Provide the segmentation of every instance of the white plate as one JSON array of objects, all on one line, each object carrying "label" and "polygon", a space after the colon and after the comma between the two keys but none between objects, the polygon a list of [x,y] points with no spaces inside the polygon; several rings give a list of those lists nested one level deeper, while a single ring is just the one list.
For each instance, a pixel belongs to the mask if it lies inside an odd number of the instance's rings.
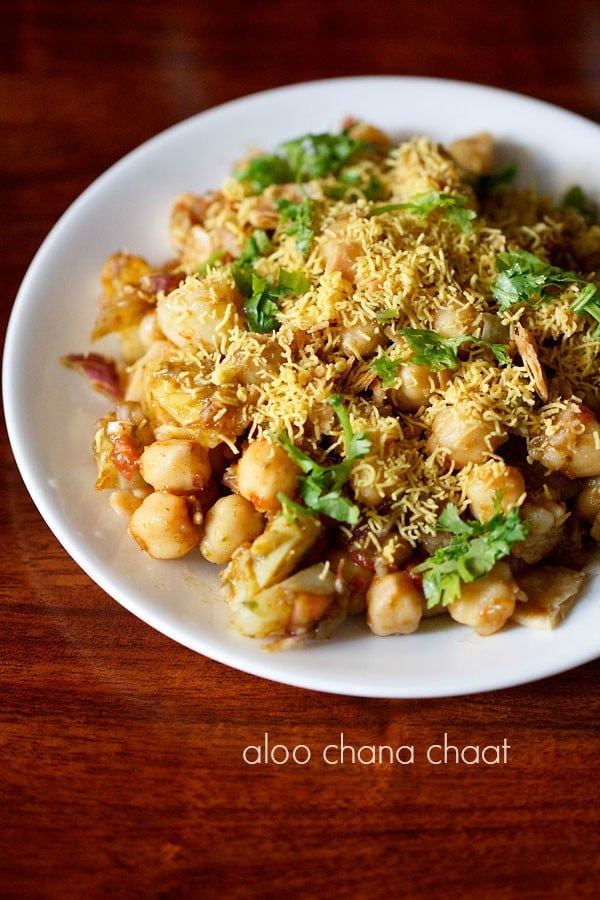
[{"label": "white plate", "polygon": [[246,672],[296,686],[349,695],[398,698],[458,695],[501,688],[548,676],[595,658],[600,652],[600,578],[592,579],[568,620],[553,633],[540,633],[516,626],[484,640],[452,622],[431,621],[421,633],[408,637],[375,638],[359,622],[349,622],[328,642],[279,653],[265,652],[260,643],[240,638],[227,629],[227,609],[216,596],[217,574],[198,554],[179,561],[153,562],[126,536],[124,522],[109,509],[106,495],[95,493],[90,443],[94,419],[107,409],[104,401],[90,392],[82,379],[58,365],[61,355],[86,349],[95,311],[99,272],[106,256],[122,247],[159,263],[168,256],[167,223],[171,202],[181,190],[201,191],[217,185],[249,148],[272,149],[282,141],[309,131],[337,130],[347,114],[364,119],[401,138],[421,133],[445,141],[488,129],[500,143],[506,159],[519,158],[521,179],[558,193],[578,182],[600,200],[600,126],[564,111],[525,97],[480,86],[433,79],[393,77],[364,77],[316,82],[277,89],[235,101],[189,119],[154,138],[119,162],[87,189],[59,221],[41,247],[25,277],[12,313],[5,348],[3,382],[6,421],[15,456],[29,493],[55,535],[82,569],[124,607],[163,633],[202,654]]}]

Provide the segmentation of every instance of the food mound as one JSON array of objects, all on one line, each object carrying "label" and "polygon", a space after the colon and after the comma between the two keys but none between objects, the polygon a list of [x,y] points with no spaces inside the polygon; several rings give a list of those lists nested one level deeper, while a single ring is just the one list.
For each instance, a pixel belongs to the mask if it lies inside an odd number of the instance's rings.
[{"label": "food mound", "polygon": [[114,409],[97,423],[94,441],[98,489],[109,489],[112,508],[128,517],[128,532],[153,559],[175,559],[194,550],[219,567],[233,627],[244,635],[284,643],[328,636],[348,615],[363,614],[375,635],[412,634],[424,618],[445,614],[487,636],[510,622],[552,629],[571,608],[581,587],[587,555],[600,538],[600,278],[600,226],[582,189],[574,187],[560,203],[513,185],[514,166],[495,169],[493,140],[486,132],[443,147],[422,136],[394,146],[385,134],[364,123],[348,122],[339,134],[309,134],[240,163],[219,190],[177,198],[169,225],[174,257],[160,267],[122,251],[108,258],[102,274],[103,295],[92,338],[119,336],[119,360],[95,353],[66,358],[114,401]]}]

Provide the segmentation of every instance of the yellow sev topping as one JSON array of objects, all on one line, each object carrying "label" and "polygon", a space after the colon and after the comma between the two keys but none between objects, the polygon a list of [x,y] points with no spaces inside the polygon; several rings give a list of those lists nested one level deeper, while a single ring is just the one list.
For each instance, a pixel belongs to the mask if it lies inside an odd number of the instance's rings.
[{"label": "yellow sev topping", "polygon": [[[499,311],[491,290],[497,275],[495,258],[500,252],[525,250],[549,261],[559,246],[568,268],[577,268],[576,247],[584,244],[589,254],[588,227],[583,218],[532,192],[505,187],[479,202],[463,171],[442,148],[420,136],[389,152],[369,155],[351,162],[355,183],[376,179],[387,204],[401,204],[428,190],[455,197],[477,214],[463,231],[440,208],[424,216],[409,207],[373,214],[375,204],[358,191],[352,196],[332,195],[333,176],[307,182],[301,194],[296,186],[272,186],[256,196],[232,177],[202,206],[184,198],[176,207],[171,228],[181,271],[187,274],[193,296],[199,267],[216,251],[217,257],[205,276],[207,288],[221,291],[216,298],[207,292],[217,320],[203,341],[179,341],[167,360],[160,358],[143,397],[153,426],[164,436],[188,434],[212,447],[223,441],[237,454],[248,439],[283,431],[309,456],[326,464],[343,445],[343,432],[328,400],[342,394],[354,431],[370,435],[370,451],[354,461],[347,488],[362,512],[359,528],[341,530],[391,565],[404,545],[414,546],[434,531],[439,513],[448,502],[466,508],[460,466],[427,442],[439,413],[452,407],[489,426],[485,456],[495,460],[500,439],[527,438],[543,431],[569,399],[600,405],[599,344],[587,319],[570,309],[580,287],[568,284],[549,301]],[[257,226],[269,232],[270,249],[252,262],[260,278],[276,281],[280,271],[303,273],[309,288],[299,296],[289,292],[278,299],[278,329],[262,335],[246,329],[242,296],[234,289],[229,268]],[[400,333],[405,328],[434,331],[448,338],[466,334],[481,339],[490,319],[511,359],[503,366],[482,343],[462,343],[456,366],[438,377],[433,371],[421,405],[408,409],[398,401],[412,356]],[[277,199],[310,197],[313,237],[305,258],[277,211]],[[540,363],[547,369],[549,401],[542,404],[530,374],[511,344],[511,328],[518,321],[539,345]],[[374,359],[391,360],[396,372],[387,386],[371,367]],[[185,287],[178,290],[184,313],[186,304]]]}]

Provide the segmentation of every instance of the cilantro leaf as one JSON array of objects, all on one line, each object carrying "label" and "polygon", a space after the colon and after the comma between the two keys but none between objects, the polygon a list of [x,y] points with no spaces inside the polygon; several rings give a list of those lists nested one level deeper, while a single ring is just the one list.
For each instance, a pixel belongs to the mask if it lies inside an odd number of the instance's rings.
[{"label": "cilantro leaf", "polygon": [[499,186],[513,181],[517,172],[517,167],[516,163],[512,162],[499,169],[490,173],[477,176],[471,183],[479,200],[482,199]]},{"label": "cilantro leaf", "polygon": [[247,240],[239,257],[232,265],[231,271],[239,291],[244,297],[249,297],[252,292],[253,263],[262,256],[271,252],[273,248],[271,241],[264,229],[255,229],[252,234]]},{"label": "cilantro leaf", "polygon": [[292,294],[300,296],[307,292],[310,287],[310,280],[301,272],[289,272],[280,268],[278,275],[278,287],[281,296],[288,294]]},{"label": "cilantro leaf", "polygon": [[389,204],[372,208],[370,212],[371,216],[393,211],[406,210],[427,218],[434,210],[443,210],[447,218],[456,224],[463,233],[469,233],[472,229],[472,221],[476,216],[476,212],[466,207],[467,201],[465,197],[443,193],[435,190],[414,195],[408,202]]},{"label": "cilantro leaf", "polygon": [[208,256],[198,267],[197,271],[199,275],[204,276],[206,275],[209,268],[214,266],[222,259],[225,254],[225,250],[217,250]]},{"label": "cilantro leaf", "polygon": [[505,310],[518,303],[522,302],[533,305],[537,302],[549,299],[548,288],[561,287],[570,283],[580,283],[584,280],[577,274],[546,263],[538,257],[527,251],[505,251],[496,256],[497,279],[490,289],[501,311]]},{"label": "cilantro leaf", "polygon": [[598,222],[598,211],[596,205],[591,202],[579,185],[574,185],[563,196],[561,204],[563,208],[572,208],[578,211],[589,225]]},{"label": "cilantro leaf", "polygon": [[363,141],[352,139],[349,135],[347,128],[337,134],[324,133],[316,134],[307,134],[293,140],[283,143],[279,152],[272,154],[264,154],[251,159],[235,173],[235,177],[248,185],[253,194],[261,194],[269,185],[305,181],[324,177],[329,174],[336,174],[353,158],[369,149],[369,145]]},{"label": "cilantro leaf", "polygon": [[231,271],[239,292],[246,298],[243,308],[246,315],[248,330],[258,333],[266,333],[277,330],[280,326],[278,315],[279,309],[278,301],[280,297],[290,294],[302,295],[311,286],[305,276],[300,272],[291,273],[284,270],[279,271],[276,285],[270,278],[263,278],[254,270],[254,263],[262,256],[270,253],[273,248],[269,235],[262,229],[255,229],[247,240],[240,256],[232,265]]},{"label": "cilantro leaf", "polygon": [[401,360],[394,360],[383,354],[371,363],[371,369],[380,379],[384,388],[390,387],[394,383]]},{"label": "cilantro leaf", "polygon": [[278,274],[277,284],[273,283],[271,279],[260,277],[257,272],[252,270],[251,293],[243,305],[249,331],[262,334],[278,330],[280,326],[278,301],[281,297],[291,294],[299,296],[308,290],[310,283],[302,273],[296,272],[291,273],[281,269]]},{"label": "cilantro leaf", "polygon": [[398,317],[399,313],[398,308],[386,308],[381,310],[376,313],[376,318],[378,322],[382,324],[386,324],[392,321]]},{"label": "cilantro leaf", "polygon": [[519,509],[514,507],[504,516],[500,509],[499,496],[496,496],[496,513],[486,522],[462,520],[454,504],[448,504],[438,519],[438,530],[451,532],[452,536],[448,544],[439,548],[435,553],[413,570],[423,575],[423,589],[429,609],[439,603],[445,606],[459,598],[463,584],[472,582],[488,574],[497,562],[507,556],[515,543],[524,539],[527,532],[527,524],[521,521]]},{"label": "cilantro leaf", "polygon": [[301,182],[307,180],[322,178],[329,174],[337,174],[343,166],[360,153],[366,150],[368,146],[364,141],[352,139],[349,135],[347,128],[336,134],[325,133],[313,134],[307,134],[294,140],[285,142],[282,146],[288,164],[294,175],[294,180]]},{"label": "cilantro leaf", "polygon": [[593,337],[600,339],[600,293],[592,283],[587,283],[581,291],[577,298],[571,303],[571,309],[581,315],[589,315],[599,323],[593,333]]},{"label": "cilantro leaf", "polygon": [[299,252],[305,257],[308,255],[314,236],[312,224],[313,203],[307,195],[302,201],[297,202],[282,198],[276,201],[276,210],[281,213],[282,221],[290,223],[285,233],[289,235],[294,235]]},{"label": "cilantro leaf", "polygon": [[246,165],[235,173],[236,179],[248,184],[252,193],[256,195],[262,193],[270,184],[284,184],[293,181],[293,176],[288,160],[278,154],[265,154],[251,158]]},{"label": "cilantro leaf", "polygon": [[242,252],[242,257],[249,258],[257,258],[260,256],[268,255],[273,249],[273,245],[266,231],[260,228],[256,228],[248,239],[247,243]]},{"label": "cilantro leaf", "polygon": [[373,176],[369,180],[361,189],[365,197],[369,201],[375,201],[384,199],[386,194],[384,186],[380,180]]},{"label": "cilantro leaf", "polygon": [[353,460],[365,456],[370,448],[370,441],[367,433],[353,433],[349,415],[343,403],[343,398],[339,395],[332,395],[329,401],[334,409],[343,430],[345,442],[345,455],[347,459]]},{"label": "cilantro leaf", "polygon": [[457,368],[459,363],[458,354],[458,349],[463,343],[468,342],[489,348],[500,364],[509,365],[510,361],[506,348],[503,344],[493,343],[469,334],[461,335],[451,338],[446,338],[434,331],[423,329],[414,329],[408,328],[399,330],[399,334],[404,337],[412,353],[411,360],[414,364],[425,366],[433,371]]},{"label": "cilantro leaf", "polygon": [[386,195],[386,191],[381,181],[373,175],[365,182],[359,173],[352,169],[345,169],[340,174],[336,183],[325,185],[323,189],[325,196],[334,200],[356,201],[362,196],[369,201],[383,200]]},{"label": "cilantro leaf", "polygon": [[344,434],[344,458],[341,462],[324,467],[295,445],[283,430],[275,439],[296,463],[304,474],[299,477],[299,493],[306,506],[306,510],[288,499],[282,502],[289,514],[324,514],[335,520],[353,525],[357,523],[360,515],[359,507],[341,492],[350,474],[352,463],[366,454],[371,446],[367,433],[353,433],[348,413],[340,396],[336,395],[329,399],[336,413]]},{"label": "cilantro leaf", "polygon": [[267,280],[262,278],[253,271],[252,278],[252,293],[243,306],[247,321],[248,329],[253,332],[262,334],[278,330],[280,326],[278,315],[279,307],[277,302],[279,294],[275,288],[269,284]]}]

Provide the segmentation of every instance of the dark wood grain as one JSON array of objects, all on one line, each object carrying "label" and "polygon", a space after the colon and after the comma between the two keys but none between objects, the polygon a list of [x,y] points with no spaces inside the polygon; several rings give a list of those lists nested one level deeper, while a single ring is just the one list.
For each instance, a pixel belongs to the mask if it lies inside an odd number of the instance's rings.
[{"label": "dark wood grain", "polygon": [[[0,896],[8,898],[202,897],[313,898],[326,891],[336,897],[582,898],[595,896],[600,874],[598,844],[599,662],[516,689],[447,700],[381,701],[322,695],[253,678],[194,654],[144,625],[111,600],[77,568],[42,522],[20,481],[3,427],[0,436],[0,680]],[[414,74],[469,80],[527,93],[600,121],[600,12],[596,0],[483,3],[454,0],[369,1],[213,3],[94,0],[9,0],[0,13],[0,61],[2,332],[20,281],[42,238],[71,201],[105,168],[145,139],[188,115],[243,94],[297,81],[350,74]],[[328,766],[321,753],[342,735],[348,747],[414,746],[415,762],[369,764],[367,755]],[[425,752],[445,736],[459,748],[509,745],[505,762],[433,765]],[[308,764],[245,763],[244,748],[263,742],[267,733],[272,744],[309,747]]]}]

